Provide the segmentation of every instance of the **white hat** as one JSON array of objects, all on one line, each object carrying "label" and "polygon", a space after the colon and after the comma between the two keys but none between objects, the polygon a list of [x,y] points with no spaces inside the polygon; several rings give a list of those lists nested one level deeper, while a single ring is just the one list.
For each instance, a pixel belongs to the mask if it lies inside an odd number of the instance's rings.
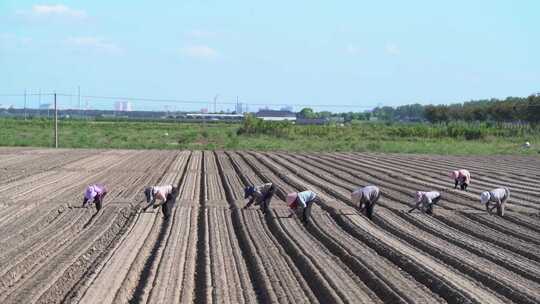
[{"label": "white hat", "polygon": [[482,192],[480,196],[480,200],[481,204],[485,204],[486,203],[490,200],[491,196],[489,192],[490,191],[484,191],[486,192]]}]

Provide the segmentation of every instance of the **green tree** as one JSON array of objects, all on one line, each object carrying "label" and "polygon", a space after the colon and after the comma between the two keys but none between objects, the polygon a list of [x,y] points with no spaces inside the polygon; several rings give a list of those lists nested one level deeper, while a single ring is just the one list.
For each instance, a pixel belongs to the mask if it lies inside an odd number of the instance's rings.
[{"label": "green tree", "polygon": [[317,117],[313,109],[309,108],[304,108],[299,112],[299,116],[302,118],[309,118],[307,119],[315,118]]}]

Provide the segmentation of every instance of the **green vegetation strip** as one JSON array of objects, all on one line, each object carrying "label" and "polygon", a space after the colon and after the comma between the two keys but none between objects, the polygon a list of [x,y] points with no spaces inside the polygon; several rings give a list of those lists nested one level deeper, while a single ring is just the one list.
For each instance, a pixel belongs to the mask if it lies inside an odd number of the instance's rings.
[{"label": "green vegetation strip", "polygon": [[[325,151],[329,152],[338,151],[416,153],[422,153],[452,155],[484,155],[505,154],[540,155],[540,131],[536,128],[506,128],[485,124],[457,123],[440,124],[402,123],[378,123],[368,122],[319,126],[299,126],[288,123],[263,122],[249,117],[244,124],[214,123],[201,123],[106,121],[59,120],[59,145],[63,148],[113,148],[136,149],[250,150]],[[50,120],[41,118],[28,120],[5,118],[0,120],[0,146],[13,146],[52,147],[54,139],[54,123]],[[529,149],[521,147],[528,140],[532,145]]]}]

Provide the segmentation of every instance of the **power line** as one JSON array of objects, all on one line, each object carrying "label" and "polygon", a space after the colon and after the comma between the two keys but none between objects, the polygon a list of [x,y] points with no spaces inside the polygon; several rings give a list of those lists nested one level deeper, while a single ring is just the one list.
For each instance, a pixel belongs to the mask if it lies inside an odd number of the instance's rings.
[{"label": "power line", "polygon": [[[92,95],[68,94],[56,93],[56,96],[71,97],[90,99],[113,100],[139,101],[155,103],[164,103],[191,104],[208,105],[212,103],[210,100],[194,100],[172,99],[149,98],[110,96]],[[301,104],[279,103],[277,104],[273,103],[245,102],[251,106],[270,106],[277,107],[281,106],[304,107],[333,108],[342,108],[365,109],[373,109],[377,107],[382,107],[379,105],[364,106],[349,104]],[[26,94],[0,94],[0,97],[13,97],[34,96],[54,96],[54,93],[28,93]],[[214,105],[218,104],[223,105],[236,105],[238,102],[216,102],[216,97],[214,100]],[[540,105],[521,105],[519,106],[536,107],[540,107]]]}]

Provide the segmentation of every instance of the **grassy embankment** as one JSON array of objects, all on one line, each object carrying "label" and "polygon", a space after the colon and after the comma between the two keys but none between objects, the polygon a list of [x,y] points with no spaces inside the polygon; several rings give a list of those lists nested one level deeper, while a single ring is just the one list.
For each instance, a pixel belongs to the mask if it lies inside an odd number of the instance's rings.
[{"label": "grassy embankment", "polygon": [[[357,151],[462,155],[471,154],[479,155],[504,154],[538,155],[540,147],[540,131],[503,129],[488,125],[474,126],[461,124],[441,125],[363,123],[343,126],[296,126],[288,124],[265,124],[247,125],[218,123],[196,124],[165,122],[90,121],[62,120],[59,124],[59,147],[68,148],[184,149],[194,149],[275,150],[302,151]],[[53,147],[53,121],[42,119],[25,120],[14,119],[0,119],[0,146],[13,146]],[[525,141],[530,141],[533,146],[529,149],[520,148]]]}]

